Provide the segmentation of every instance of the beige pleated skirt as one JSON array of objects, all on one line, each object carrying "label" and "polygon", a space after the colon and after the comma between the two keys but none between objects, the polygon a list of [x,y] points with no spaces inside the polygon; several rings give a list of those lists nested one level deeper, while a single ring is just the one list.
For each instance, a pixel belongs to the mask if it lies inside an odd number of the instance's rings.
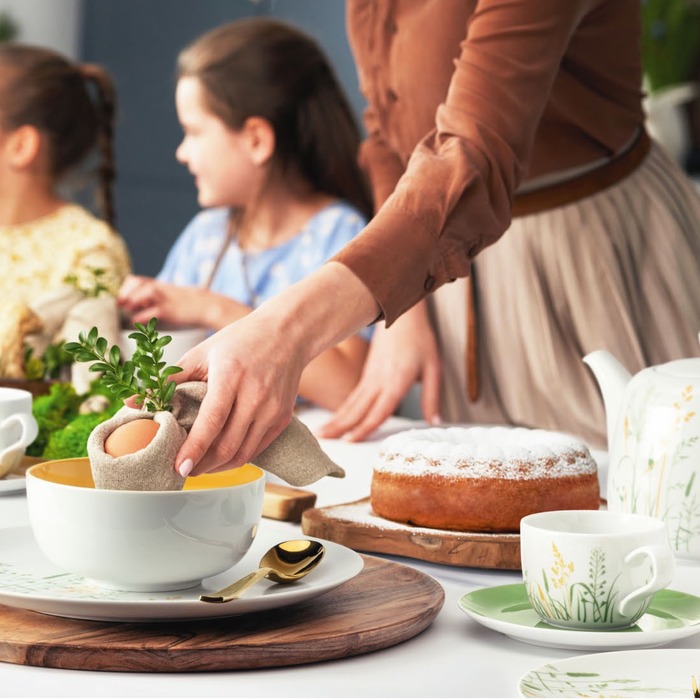
[{"label": "beige pleated skirt", "polygon": [[515,219],[504,237],[481,253],[474,263],[480,395],[476,403],[469,400],[466,388],[466,280],[442,286],[429,300],[443,360],[442,413],[443,422],[468,422],[521,425],[570,432],[599,448],[607,447],[604,410],[597,382],[581,358],[596,349],[607,349],[634,374],[644,367],[678,358],[700,355],[700,197],[691,180],[654,144],[641,166],[623,181],[591,197],[563,207]]}]

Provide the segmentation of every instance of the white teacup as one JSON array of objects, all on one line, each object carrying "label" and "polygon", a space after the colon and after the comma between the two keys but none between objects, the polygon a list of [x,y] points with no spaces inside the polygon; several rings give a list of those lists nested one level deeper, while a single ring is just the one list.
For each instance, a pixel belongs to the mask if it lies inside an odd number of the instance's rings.
[{"label": "white teacup", "polygon": [[617,629],[631,626],[646,612],[654,593],[669,585],[675,573],[675,560],[667,538],[665,525],[662,520],[647,516],[587,510],[538,512],[522,518],[520,531],[522,570],[528,597],[533,608],[546,623],[568,629]]},{"label": "white teacup", "polygon": [[0,387],[0,478],[4,477],[19,466],[25,453],[26,447],[33,442],[37,435],[38,429],[37,423],[32,413],[32,394],[26,390],[4,387]]}]

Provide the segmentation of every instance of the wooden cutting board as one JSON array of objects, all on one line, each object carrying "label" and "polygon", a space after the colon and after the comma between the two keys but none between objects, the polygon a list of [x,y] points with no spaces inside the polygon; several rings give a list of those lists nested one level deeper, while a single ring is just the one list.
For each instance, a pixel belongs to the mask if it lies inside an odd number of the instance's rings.
[{"label": "wooden cutting board", "polygon": [[263,516],[281,521],[300,522],[303,512],[315,505],[317,495],[312,492],[280,484],[267,483],[265,487],[263,506]]},{"label": "wooden cutting board", "polygon": [[97,622],[57,617],[0,605],[0,661],[34,666],[81,670],[152,672],[219,671],[296,665],[363,654],[389,647],[414,637],[431,624],[444,603],[444,590],[434,579],[412,568],[377,558],[364,556],[364,569],[358,576],[319,597],[284,608],[215,620],[150,623],[146,624]]},{"label": "wooden cutting board", "polygon": [[302,530],[307,535],[333,541],[359,551],[399,555],[442,564],[490,569],[521,570],[519,533],[486,533],[453,531],[425,528],[389,521],[378,516],[372,511],[369,498],[350,503],[307,510],[302,514]]}]

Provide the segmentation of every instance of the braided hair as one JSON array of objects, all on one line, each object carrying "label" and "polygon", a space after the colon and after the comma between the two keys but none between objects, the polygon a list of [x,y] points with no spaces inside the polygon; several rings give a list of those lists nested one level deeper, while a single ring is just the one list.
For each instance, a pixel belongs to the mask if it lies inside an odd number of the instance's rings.
[{"label": "braided hair", "polygon": [[101,161],[98,169],[99,185],[99,206],[102,217],[113,227],[115,222],[113,187],[115,176],[113,141],[116,98],[113,83],[107,72],[98,65],[73,63],[60,54],[46,48],[11,43],[0,45],[0,128],[9,132],[27,124],[34,127],[47,139],[49,174],[56,182],[80,166],[96,146],[100,149]]}]

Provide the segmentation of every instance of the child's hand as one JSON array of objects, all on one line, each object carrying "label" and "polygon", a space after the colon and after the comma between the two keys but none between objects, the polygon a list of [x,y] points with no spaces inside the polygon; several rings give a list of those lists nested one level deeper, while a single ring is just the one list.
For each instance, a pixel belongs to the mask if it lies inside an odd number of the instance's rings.
[{"label": "child's hand", "polygon": [[160,323],[181,326],[201,326],[203,304],[199,297],[208,293],[204,290],[167,284],[150,277],[131,275],[124,280],[117,297],[117,304],[131,315],[132,322],[146,323],[155,316]]}]

